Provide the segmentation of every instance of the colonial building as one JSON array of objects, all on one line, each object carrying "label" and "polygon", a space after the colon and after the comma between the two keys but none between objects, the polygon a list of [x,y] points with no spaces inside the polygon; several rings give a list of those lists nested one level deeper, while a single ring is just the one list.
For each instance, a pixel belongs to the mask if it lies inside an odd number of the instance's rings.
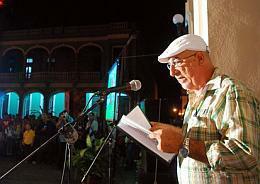
[{"label": "colonial building", "polygon": [[[95,91],[106,87],[107,81],[107,72],[117,57],[135,53],[135,38],[130,26],[124,22],[122,23],[112,23],[104,25],[73,27],[54,27],[37,29],[5,31],[0,34],[0,56],[0,94],[1,98],[0,102],[0,116],[2,117],[4,113],[19,114],[24,116],[40,110],[46,112],[52,112],[56,116],[60,112],[53,112],[59,104],[55,104],[55,100],[61,97],[63,99],[59,111],[66,109],[73,115],[77,116],[85,106],[86,100],[86,93]],[[11,101],[18,107],[14,109],[10,109]],[[127,75],[124,75],[120,82],[127,79]],[[39,102],[32,104],[33,99]],[[10,99],[10,94],[12,94],[12,99]],[[57,94],[63,94],[58,97]]]}]

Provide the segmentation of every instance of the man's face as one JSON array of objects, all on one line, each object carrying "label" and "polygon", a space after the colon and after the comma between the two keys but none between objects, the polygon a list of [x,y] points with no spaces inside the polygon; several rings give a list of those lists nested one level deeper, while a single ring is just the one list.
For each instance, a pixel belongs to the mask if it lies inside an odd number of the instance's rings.
[{"label": "man's face", "polygon": [[88,116],[88,120],[91,121],[95,120],[94,119],[94,115],[90,114]]},{"label": "man's face", "polygon": [[31,128],[30,124],[26,124],[25,127],[26,130],[30,130]]},{"label": "man's face", "polygon": [[176,78],[183,88],[187,90],[197,90],[201,87],[200,80],[201,76],[203,75],[203,71],[200,65],[199,64],[199,60],[198,55],[203,53],[200,53],[192,51],[185,51],[171,58],[170,58],[168,66],[169,66],[170,74],[171,76]]},{"label": "man's face", "polygon": [[69,115],[67,114],[69,113],[66,112],[62,113],[61,117],[64,118],[65,118]]}]

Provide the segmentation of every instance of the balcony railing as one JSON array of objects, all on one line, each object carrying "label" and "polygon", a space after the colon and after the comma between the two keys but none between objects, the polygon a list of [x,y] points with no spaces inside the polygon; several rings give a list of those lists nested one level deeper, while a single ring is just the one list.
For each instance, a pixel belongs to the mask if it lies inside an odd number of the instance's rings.
[{"label": "balcony railing", "polygon": [[100,25],[91,26],[59,27],[55,27],[45,28],[35,29],[13,30],[2,32],[0,36],[1,41],[21,40],[40,39],[52,38],[67,37],[76,37],[97,36],[110,34],[125,33],[129,33],[130,31],[130,27],[127,22],[118,22],[120,23],[115,23]]},{"label": "balcony railing", "polygon": [[100,82],[101,81],[101,77],[100,72],[37,72],[29,74],[21,73],[0,73],[0,83],[12,83],[29,82],[27,83],[34,82],[38,82],[36,83],[42,82],[46,82],[50,83],[54,82],[65,83],[75,82],[92,83]]}]

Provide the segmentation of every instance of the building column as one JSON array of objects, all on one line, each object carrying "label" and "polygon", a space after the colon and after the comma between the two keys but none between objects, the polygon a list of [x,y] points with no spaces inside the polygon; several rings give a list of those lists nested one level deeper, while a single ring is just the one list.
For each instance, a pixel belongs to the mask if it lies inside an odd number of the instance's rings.
[{"label": "building column", "polygon": [[25,96],[24,93],[19,93],[19,101],[18,114],[21,118],[23,114],[23,108],[24,100]]},{"label": "building column", "polygon": [[74,89],[70,91],[70,97],[69,112],[74,114],[72,115],[75,117],[77,117],[82,111],[85,104],[84,101],[84,98],[85,100],[84,95],[85,93],[83,91],[76,89]]},{"label": "building column", "polygon": [[48,92],[44,92],[46,93],[43,93],[44,97],[43,112],[41,113],[48,113],[49,108],[48,110],[49,106],[50,94]]}]

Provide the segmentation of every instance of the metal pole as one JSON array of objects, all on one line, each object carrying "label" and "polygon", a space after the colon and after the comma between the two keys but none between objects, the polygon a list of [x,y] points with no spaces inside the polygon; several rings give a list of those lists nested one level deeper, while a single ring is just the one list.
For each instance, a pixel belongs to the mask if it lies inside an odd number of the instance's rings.
[{"label": "metal pole", "polygon": [[[116,127],[117,126],[113,126],[112,130],[110,132],[104,141],[104,142],[100,148],[94,159],[89,167],[87,171],[82,178],[81,183],[83,183],[88,175],[90,171],[96,160],[100,154],[103,149],[104,145],[106,144],[113,132]],[[111,178],[110,177],[110,166],[109,169],[109,182]]]}]

